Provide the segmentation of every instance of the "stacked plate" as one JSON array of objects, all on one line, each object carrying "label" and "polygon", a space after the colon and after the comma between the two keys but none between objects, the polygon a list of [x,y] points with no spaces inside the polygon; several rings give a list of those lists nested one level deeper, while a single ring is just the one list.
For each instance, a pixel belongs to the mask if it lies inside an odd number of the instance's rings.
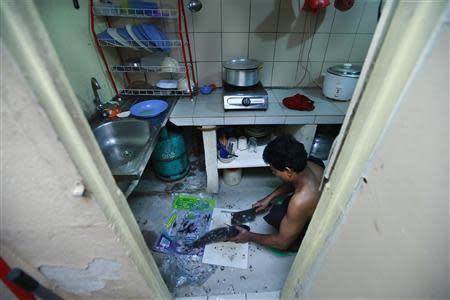
[{"label": "stacked plate", "polygon": [[143,48],[150,52],[155,48],[167,53],[171,52],[170,42],[165,33],[160,30],[157,26],[149,24],[136,24],[134,25],[128,24],[124,27],[116,28],[110,28],[96,35],[98,39],[110,46],[123,46],[136,49],[139,48]]}]

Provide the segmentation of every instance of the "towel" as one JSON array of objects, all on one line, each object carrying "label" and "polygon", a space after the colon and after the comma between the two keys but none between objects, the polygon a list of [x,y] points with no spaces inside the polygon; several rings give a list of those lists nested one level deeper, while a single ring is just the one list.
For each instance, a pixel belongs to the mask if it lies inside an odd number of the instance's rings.
[{"label": "towel", "polygon": [[284,98],[283,101],[284,106],[285,106],[290,109],[304,111],[310,111],[314,110],[315,106],[314,105],[314,101],[303,95],[297,94],[296,95]]}]

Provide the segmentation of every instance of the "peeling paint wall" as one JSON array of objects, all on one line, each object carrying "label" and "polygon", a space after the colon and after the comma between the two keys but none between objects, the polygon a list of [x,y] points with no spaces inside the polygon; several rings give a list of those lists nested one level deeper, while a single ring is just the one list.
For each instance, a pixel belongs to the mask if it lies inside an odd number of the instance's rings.
[{"label": "peeling paint wall", "polygon": [[[51,288],[66,299],[142,299],[151,298],[151,291],[142,276],[128,256],[126,250],[114,234],[107,220],[89,192],[83,197],[77,197],[72,195],[74,189],[81,179],[79,174],[63,146],[58,139],[44,111],[39,105],[35,97],[6,48],[2,44],[1,54],[1,200],[0,254],[10,266],[22,268],[45,286]],[[104,267],[96,274],[103,274],[104,288],[90,290],[86,285],[73,289],[67,287],[68,279],[60,277],[49,271],[53,267],[67,270],[84,269],[92,271],[92,267],[98,267],[98,261],[108,262],[99,265]]]},{"label": "peeling paint wall", "polygon": [[362,185],[354,200],[335,238],[335,242],[324,256],[316,275],[304,298],[366,298],[371,297],[394,298],[437,298],[448,299],[449,295],[449,117],[449,25],[448,20],[439,27],[437,36],[403,96],[403,101],[400,105],[362,181]]}]

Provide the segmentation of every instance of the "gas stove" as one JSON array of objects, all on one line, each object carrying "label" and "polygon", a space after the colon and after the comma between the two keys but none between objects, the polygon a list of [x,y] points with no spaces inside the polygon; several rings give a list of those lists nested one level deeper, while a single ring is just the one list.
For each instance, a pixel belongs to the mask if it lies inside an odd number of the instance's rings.
[{"label": "gas stove", "polygon": [[232,86],[223,81],[223,88],[224,110],[266,110],[268,107],[268,94],[260,82],[256,86],[244,87]]}]

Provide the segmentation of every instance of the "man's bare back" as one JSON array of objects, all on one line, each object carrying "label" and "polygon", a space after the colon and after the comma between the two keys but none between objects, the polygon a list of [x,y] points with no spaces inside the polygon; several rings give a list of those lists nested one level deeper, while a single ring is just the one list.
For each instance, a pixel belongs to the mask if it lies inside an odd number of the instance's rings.
[{"label": "man's bare back", "polygon": [[323,162],[315,158],[308,158],[304,146],[291,136],[280,136],[268,144],[264,151],[263,156],[264,160],[269,163],[272,173],[283,181],[283,184],[270,194],[258,201],[253,205],[259,213],[267,208],[271,202],[275,201],[281,196],[285,196],[292,193],[291,197],[284,200],[281,204],[273,206],[268,214],[264,218],[267,222],[279,231],[275,234],[261,234],[250,232],[239,227],[240,234],[231,240],[238,242],[252,241],[267,246],[283,250],[298,249],[317,205],[320,195],[319,188],[323,172]]}]

